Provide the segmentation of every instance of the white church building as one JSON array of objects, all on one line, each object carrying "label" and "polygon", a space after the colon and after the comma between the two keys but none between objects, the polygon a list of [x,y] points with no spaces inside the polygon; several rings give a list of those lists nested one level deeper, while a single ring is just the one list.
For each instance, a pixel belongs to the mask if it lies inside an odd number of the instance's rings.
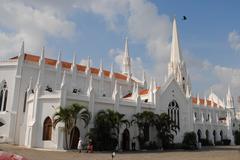
[{"label": "white church building", "polygon": [[[67,106],[73,103],[79,103],[85,105],[91,113],[93,117],[99,110],[111,109],[119,112],[125,114],[127,119],[131,120],[133,114],[145,111],[151,111],[159,114],[164,112],[169,114],[179,127],[178,132],[173,141],[177,143],[181,143],[185,132],[193,131],[198,135],[198,139],[202,138],[206,138],[210,140],[214,143],[223,139],[230,139],[233,145],[233,131],[239,117],[239,113],[235,110],[230,88],[226,92],[226,99],[220,99],[212,90],[208,97],[201,98],[198,96],[192,96],[191,91],[192,88],[190,78],[183,58],[181,52],[177,30],[176,20],[174,18],[173,25],[171,51],[170,61],[168,65],[168,73],[167,78],[164,83],[158,86],[153,78],[148,82],[144,73],[142,79],[135,78],[131,71],[131,60],[128,48],[128,43],[127,38],[125,44],[125,50],[123,58],[123,70],[120,72],[115,72],[112,64],[110,71],[105,70],[101,62],[99,68],[91,67],[89,58],[86,66],[82,65],[76,63],[76,55],[71,63],[63,61],[60,53],[56,60],[45,57],[45,51],[43,50],[40,56],[25,53],[23,44],[19,55],[4,61],[0,61],[0,142],[6,142],[28,147],[63,149],[65,145],[64,142],[63,124],[58,124],[54,130],[52,126],[52,117],[56,110],[60,106]],[[93,118],[86,129],[79,123],[73,128],[75,135],[70,134],[76,142],[79,136],[84,140],[86,134],[93,125]],[[132,126],[128,128],[123,127],[119,133],[124,135],[127,131],[129,141],[138,135],[138,130],[136,126]],[[153,141],[156,140],[156,133],[154,129],[150,129],[149,140]],[[118,139],[122,142],[122,136]]]}]

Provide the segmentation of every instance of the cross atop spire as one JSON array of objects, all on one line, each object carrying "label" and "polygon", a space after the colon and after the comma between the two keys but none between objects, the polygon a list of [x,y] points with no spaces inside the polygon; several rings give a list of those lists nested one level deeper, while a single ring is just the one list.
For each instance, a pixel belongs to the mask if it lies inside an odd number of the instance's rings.
[{"label": "cross atop spire", "polygon": [[180,46],[178,34],[176,20],[175,16],[173,20],[172,36],[171,54],[171,59],[170,61],[174,63],[180,63],[182,60],[182,56]]}]

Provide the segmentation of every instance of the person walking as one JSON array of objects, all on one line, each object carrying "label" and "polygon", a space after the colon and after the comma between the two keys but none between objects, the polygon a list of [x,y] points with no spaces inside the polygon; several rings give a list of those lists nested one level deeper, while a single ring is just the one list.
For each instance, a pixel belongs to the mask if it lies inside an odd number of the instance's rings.
[{"label": "person walking", "polygon": [[132,142],[132,150],[135,151],[136,149],[135,150],[136,142],[136,137],[133,137]]},{"label": "person walking", "polygon": [[79,153],[81,153],[82,147],[82,141],[80,137],[78,143],[78,144],[77,148],[78,146]]}]

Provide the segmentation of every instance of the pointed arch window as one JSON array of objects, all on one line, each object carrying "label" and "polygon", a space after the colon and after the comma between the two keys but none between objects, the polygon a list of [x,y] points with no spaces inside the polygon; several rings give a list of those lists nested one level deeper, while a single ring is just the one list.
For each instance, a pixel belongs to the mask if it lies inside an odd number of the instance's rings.
[{"label": "pointed arch window", "polygon": [[51,140],[52,134],[52,121],[50,117],[48,117],[44,120],[43,129],[43,135],[42,139],[45,140]]},{"label": "pointed arch window", "polygon": [[171,120],[173,120],[176,126],[177,124],[178,128],[179,130],[180,128],[180,123],[179,110],[179,106],[177,102],[175,101],[177,100],[174,100],[170,102],[168,106],[168,115],[170,116]]},{"label": "pointed arch window", "polygon": [[0,84],[0,113],[2,111],[6,111],[7,103],[8,94],[7,83],[4,79]]}]

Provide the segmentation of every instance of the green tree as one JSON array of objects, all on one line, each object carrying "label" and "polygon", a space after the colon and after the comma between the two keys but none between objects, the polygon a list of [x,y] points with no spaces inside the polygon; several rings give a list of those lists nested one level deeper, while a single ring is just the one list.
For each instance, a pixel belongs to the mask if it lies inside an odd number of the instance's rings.
[{"label": "green tree", "polygon": [[164,113],[163,113],[159,115],[157,114],[155,114],[155,126],[157,131],[157,135],[158,137],[162,142],[162,144],[163,148],[167,148],[172,143],[174,139],[174,135],[173,133],[177,134],[177,130],[175,130],[179,127],[175,125],[174,121],[172,121],[168,114]]},{"label": "green tree", "polygon": [[185,149],[196,149],[197,145],[197,137],[195,132],[187,132],[184,134],[184,138],[182,144],[183,144]]},{"label": "green tree", "polygon": [[[75,103],[71,105],[65,108],[64,108],[60,106],[59,108],[53,116],[53,127],[55,128],[58,123],[60,122],[64,123],[64,131],[65,137],[66,149],[69,149],[68,136],[70,134],[71,130],[75,125],[76,127],[77,119],[83,120],[85,124],[85,128],[87,126],[90,120],[90,114],[88,110],[85,106],[80,105],[76,103]],[[72,139],[70,139],[70,144],[72,144]]]},{"label": "green tree", "polygon": [[131,124],[137,124],[139,132],[138,138],[140,146],[140,148],[144,148],[143,147],[145,143],[145,142],[149,140],[149,127],[154,125],[155,123],[154,118],[155,114],[153,112],[149,111],[145,111],[141,113],[137,113],[132,116],[132,119]]},{"label": "green tree", "polygon": [[74,122],[73,121],[72,117],[71,116],[71,112],[69,108],[64,108],[60,106],[59,108],[53,116],[53,127],[55,128],[58,123],[60,122],[64,123],[64,133],[65,137],[66,149],[69,149],[68,140],[68,134],[69,134]]},{"label": "green tree", "polygon": [[95,148],[95,149],[100,150],[111,150],[115,149],[118,144],[118,140],[120,129],[121,126],[124,125],[128,126],[130,125],[128,120],[124,118],[126,116],[125,115],[118,112],[112,111],[114,110],[106,109],[108,110],[103,110],[99,111],[95,117],[94,125],[96,125],[94,127],[88,135],[93,140]]},{"label": "green tree", "polygon": [[[72,127],[76,126],[77,121],[79,118],[79,120],[84,122],[85,126],[83,127],[86,127],[88,125],[91,118],[91,114],[90,113],[86,107],[77,103],[75,103],[71,105],[70,104],[69,108],[71,116],[73,121],[73,125]],[[72,144],[73,139],[70,139],[70,147]],[[73,135],[75,134],[74,131],[76,130],[73,130]]]}]

